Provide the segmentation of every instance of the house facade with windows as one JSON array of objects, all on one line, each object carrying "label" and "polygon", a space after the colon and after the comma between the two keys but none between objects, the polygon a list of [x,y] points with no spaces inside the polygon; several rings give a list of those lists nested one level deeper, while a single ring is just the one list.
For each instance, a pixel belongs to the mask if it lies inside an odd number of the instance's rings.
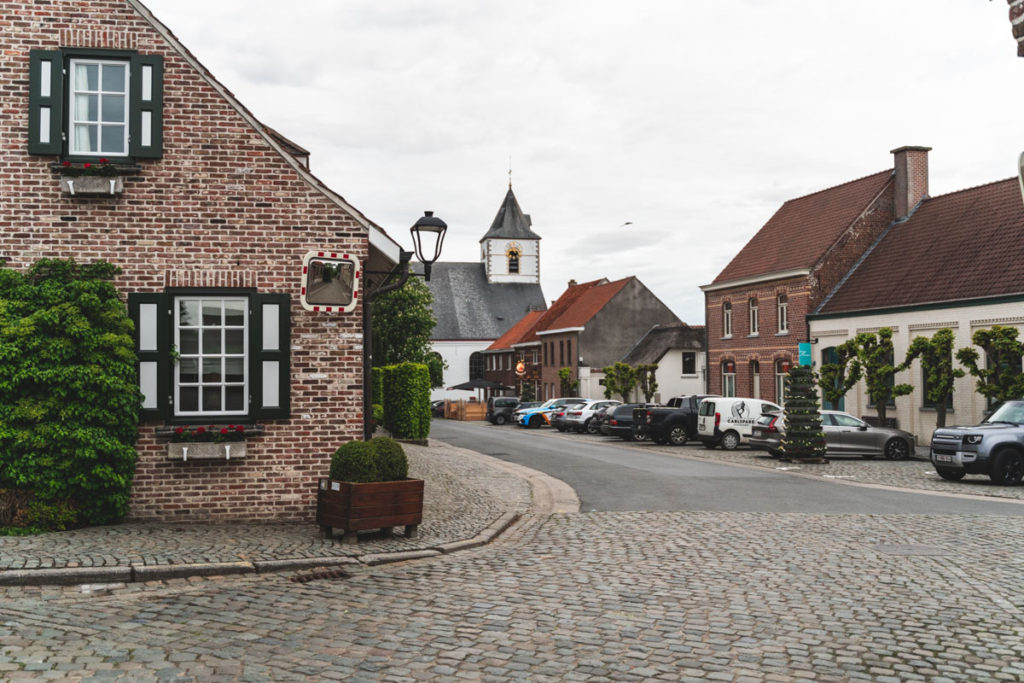
[{"label": "house facade with windows", "polygon": [[825,298],[893,221],[905,219],[928,192],[927,147],[903,147],[893,150],[894,168],[785,202],[712,282],[704,287],[707,337],[708,393],[756,398],[781,403],[785,375],[798,359],[799,343],[809,342],[807,317]]},{"label": "house facade with windows", "polygon": [[523,213],[510,186],[489,229],[480,240],[480,260],[476,262],[438,262],[433,264],[431,278],[427,284],[433,297],[432,312],[437,322],[431,337],[431,349],[445,361],[444,387],[433,389],[431,399],[470,399],[476,397],[477,391],[452,390],[448,388],[483,376],[493,359],[488,360],[484,352],[529,312],[546,308],[540,281],[540,236],[533,231],[530,216]]},{"label": "house facade with windows", "polygon": [[[399,247],[384,231],[310,173],[308,153],[262,124],[137,0],[56,1],[45,3],[17,0],[0,6],[0,23],[8,27],[0,67],[0,156],[5,178],[0,256],[9,268],[24,269],[42,257],[110,261],[122,269],[115,282],[135,323],[140,387],[144,396],[129,517],[135,519],[310,519],[314,512],[316,478],[327,474],[333,450],[362,434],[362,328],[358,297],[345,313],[306,310],[300,303],[303,258],[311,253],[337,257],[368,271],[388,271],[398,260]],[[172,457],[171,434],[183,426],[246,426],[245,456],[202,460]]]},{"label": "house facade with windows", "polygon": [[486,352],[487,357],[511,359],[514,369],[521,361],[524,374],[515,377],[515,385],[509,382],[504,370],[486,373],[485,378],[515,387],[521,396],[523,381],[534,383],[536,399],[544,400],[563,396],[559,371],[568,368],[570,382],[579,382],[575,395],[600,399],[604,394],[602,368],[621,360],[653,326],[682,323],[636,276],[612,282],[604,278],[580,284],[573,279],[559,298],[542,314],[531,313],[522,320],[517,336],[497,340]]},{"label": "house facade with windows", "polygon": [[[1024,258],[1024,209],[1017,177],[935,197],[925,198],[907,220],[893,223],[879,240],[808,317],[815,365],[830,362],[838,345],[862,332],[874,332],[883,327],[893,328],[894,361],[901,362],[915,336],[931,337],[941,328],[954,331],[954,350],[972,346],[974,332],[997,325],[1014,327],[1024,335],[1024,270],[1019,266]],[[919,444],[927,444],[935,427],[935,404],[927,399],[926,379],[919,360],[906,371],[896,375],[895,382],[913,385],[912,394],[895,398],[887,412],[901,428],[916,434]],[[976,379],[968,375],[955,381],[953,392],[947,399],[947,424],[977,424],[989,408],[987,400],[975,390]],[[836,407],[860,416],[875,415],[862,380]]]},{"label": "house facade with windows", "polygon": [[[657,390],[653,398],[654,402],[663,403],[673,396],[703,394],[706,378],[705,329],[699,326],[694,327],[681,323],[657,324],[651,327],[621,361],[633,366],[656,364],[655,378],[657,383]],[[644,397],[637,388],[635,399],[640,402]]]}]

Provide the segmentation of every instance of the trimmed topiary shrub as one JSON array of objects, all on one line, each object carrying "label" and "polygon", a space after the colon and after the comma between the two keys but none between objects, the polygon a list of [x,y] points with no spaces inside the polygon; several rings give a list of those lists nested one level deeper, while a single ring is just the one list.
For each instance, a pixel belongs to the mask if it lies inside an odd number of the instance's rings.
[{"label": "trimmed topiary shrub", "polygon": [[393,481],[406,479],[408,475],[408,460],[403,448],[399,442],[387,437],[375,437],[369,442],[377,458],[381,481]]},{"label": "trimmed topiary shrub", "polygon": [[380,470],[377,456],[369,443],[362,441],[351,441],[338,448],[332,456],[329,476],[332,480],[365,483],[370,482],[380,481]]},{"label": "trimmed topiary shrub", "polygon": [[0,267],[0,489],[32,492],[32,499],[20,523],[61,528],[78,524],[98,524],[118,521],[126,515],[136,459],[135,447],[141,398],[137,383],[131,321],[111,281],[120,270],[108,263],[78,264],[74,262],[48,259],[37,262],[26,273]]},{"label": "trimmed topiary shrub", "polygon": [[401,363],[382,368],[384,391],[384,413],[385,425],[389,432],[397,438],[414,439],[426,439],[429,435],[431,422],[430,403],[430,379],[429,370],[426,365],[413,363]]}]

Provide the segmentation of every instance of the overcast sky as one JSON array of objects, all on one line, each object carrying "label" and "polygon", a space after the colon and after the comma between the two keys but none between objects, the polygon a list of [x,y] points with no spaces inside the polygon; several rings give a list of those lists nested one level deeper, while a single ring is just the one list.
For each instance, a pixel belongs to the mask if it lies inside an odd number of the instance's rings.
[{"label": "overcast sky", "polygon": [[562,293],[567,281],[637,276],[687,323],[704,324],[702,285],[710,282],[784,201],[892,167],[891,149],[905,145],[929,145],[932,196],[1013,176],[1024,144],[1024,88],[1005,3],[980,0],[702,0],[518,0],[514,2],[449,0],[142,0],[260,120],[311,151],[312,171],[409,249],[408,227],[428,208],[450,225],[442,261],[478,261],[480,241],[507,191],[510,156],[513,190],[541,238],[542,285],[548,301]]}]

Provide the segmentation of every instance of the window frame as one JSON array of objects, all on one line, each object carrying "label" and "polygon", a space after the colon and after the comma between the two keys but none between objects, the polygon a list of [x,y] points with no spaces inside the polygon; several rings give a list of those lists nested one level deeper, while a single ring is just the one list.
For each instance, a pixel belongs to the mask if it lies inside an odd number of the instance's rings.
[{"label": "window frame", "polygon": [[[170,424],[193,424],[201,421],[284,419],[290,418],[291,373],[290,368],[291,330],[291,295],[286,293],[258,291],[254,288],[169,288],[158,292],[132,292],[128,294],[129,315],[135,324],[133,335],[137,357],[136,367],[140,378],[140,385],[155,386],[155,396],[144,396],[139,420],[145,421],[162,419]],[[246,324],[249,332],[245,342],[245,370],[247,381],[244,412],[192,412],[180,415],[176,409],[178,396],[175,380],[177,376],[174,319],[177,298],[201,296],[224,298],[246,298]]]},{"label": "window frame", "polygon": [[[114,50],[98,48],[64,48],[54,50],[31,50],[29,57],[29,129],[28,152],[35,155],[58,156],[63,160],[75,162],[94,162],[101,158],[110,158],[114,165],[126,165],[130,170],[135,159],[162,158],[163,126],[163,56],[158,54],[141,54],[133,50]],[[127,102],[126,130],[127,142],[125,155],[107,152],[72,152],[72,111],[74,103],[71,94],[73,86],[72,61],[124,63],[127,69],[126,97]]]},{"label": "window frame", "polygon": [[723,338],[732,338],[732,303],[727,301],[722,303]]},{"label": "window frame", "polygon": [[759,336],[759,312],[758,299],[755,297],[751,297],[748,301],[749,334],[751,336]]},{"label": "window frame", "polygon": [[[681,376],[697,376],[697,351],[684,351],[681,352]],[[687,372],[687,357],[690,357],[692,364],[692,372]]]},{"label": "window frame", "polygon": [[723,360],[721,363],[722,385],[722,397],[736,397],[736,371],[735,362],[731,360]]},{"label": "window frame", "polygon": [[788,371],[792,367],[793,359],[785,358],[781,358],[774,361],[773,368],[775,376],[776,403],[784,407],[785,403],[785,379],[788,375]]},{"label": "window frame", "polygon": [[789,334],[788,300],[788,296],[783,293],[777,294],[777,307],[778,329],[778,334]]},{"label": "window frame", "polygon": [[[173,395],[173,417],[178,418],[204,418],[235,417],[248,415],[251,373],[249,358],[249,346],[251,301],[248,296],[228,295],[230,296],[177,294],[170,297],[172,315],[171,328],[176,357],[171,380]],[[185,301],[197,301],[199,319],[195,325],[181,325],[181,303]],[[242,327],[226,324],[226,307],[229,302],[240,303],[244,306]],[[203,410],[204,388],[219,386],[221,410]],[[243,361],[243,382],[227,382],[225,368],[229,359],[239,359]],[[228,388],[242,386],[244,405],[242,410],[229,410],[225,408]],[[242,353],[227,354],[225,341],[229,330],[242,330]],[[220,382],[206,382],[204,378],[207,359],[218,358],[222,368]],[[221,325],[206,325],[204,318],[206,308],[204,302],[220,302]],[[200,407],[195,411],[182,411],[182,389],[190,389],[197,388],[196,404]],[[195,353],[183,353],[182,332],[193,330],[197,332]],[[196,382],[183,382],[181,378],[183,365],[185,360],[196,360]],[[206,351],[204,344],[209,330],[218,330],[221,340],[219,352]]]},{"label": "window frame", "polygon": [[[68,97],[66,135],[69,156],[93,157],[98,158],[109,157],[128,158],[130,150],[129,146],[131,83],[131,64],[129,60],[117,59],[106,59],[82,56],[70,56],[67,61],[67,80]],[[79,95],[96,97],[97,120],[79,121],[77,103]],[[104,85],[103,78],[107,66],[121,67],[124,72],[123,89],[119,91],[107,90]],[[78,89],[77,69],[82,67],[97,66],[97,90]],[[98,149],[94,151],[83,151],[77,148],[76,143],[79,139],[78,128],[83,127],[96,128],[96,141]],[[104,99],[117,96],[123,99],[121,110],[121,121],[104,121]],[[120,151],[103,151],[104,128],[120,128]]]}]

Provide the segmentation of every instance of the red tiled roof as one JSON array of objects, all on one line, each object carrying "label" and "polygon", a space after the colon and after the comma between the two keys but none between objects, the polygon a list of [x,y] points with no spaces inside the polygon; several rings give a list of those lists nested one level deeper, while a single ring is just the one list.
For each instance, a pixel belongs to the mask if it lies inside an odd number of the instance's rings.
[{"label": "red tiled roof", "polygon": [[713,281],[717,283],[782,271],[812,267],[822,258],[828,249],[854,221],[858,218],[892,178],[894,171],[888,170],[785,202],[771,218],[721,272]]},{"label": "red tiled roof", "polygon": [[566,291],[556,300],[536,326],[535,332],[585,326],[632,278],[626,278],[611,283],[603,279],[568,287]]},{"label": "red tiled roof", "polygon": [[895,224],[818,312],[823,313],[847,312],[1024,293],[1024,207],[1017,178],[1012,178],[925,200],[907,222]]},{"label": "red tiled roof", "polygon": [[546,311],[542,310],[530,311],[521,319],[517,322],[504,334],[492,343],[486,350],[494,350],[509,349],[515,344],[522,342],[530,335],[536,322],[543,316]]}]

